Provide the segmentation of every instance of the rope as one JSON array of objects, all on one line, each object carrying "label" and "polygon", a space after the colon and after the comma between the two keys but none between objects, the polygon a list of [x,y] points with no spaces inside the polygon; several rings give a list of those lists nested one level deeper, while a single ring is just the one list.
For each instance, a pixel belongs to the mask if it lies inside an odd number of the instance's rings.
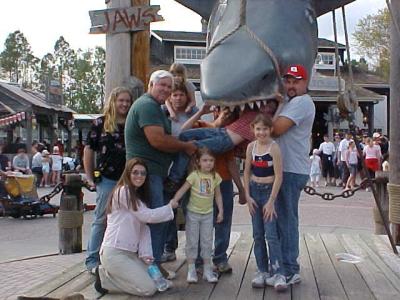
[{"label": "rope", "polygon": [[389,197],[389,218],[390,222],[397,224],[400,224],[400,185],[391,183],[388,183],[387,185]]},{"label": "rope", "polygon": [[82,227],[83,223],[83,210],[77,211],[71,211],[59,210],[58,213],[58,227],[61,229],[67,229],[78,228]]},{"label": "rope", "polygon": [[335,58],[336,56],[335,63],[335,67],[338,79],[338,88],[340,93],[342,91],[341,82],[341,73],[340,69],[339,62],[340,57],[339,56],[338,46],[337,31],[337,26],[336,21],[335,10],[332,10],[333,26],[334,33],[335,49]]}]

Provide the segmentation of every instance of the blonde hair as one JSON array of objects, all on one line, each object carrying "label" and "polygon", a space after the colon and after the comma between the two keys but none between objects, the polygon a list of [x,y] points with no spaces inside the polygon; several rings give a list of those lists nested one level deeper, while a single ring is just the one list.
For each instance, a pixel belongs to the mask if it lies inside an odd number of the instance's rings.
[{"label": "blonde hair", "polygon": [[116,117],[116,101],[118,97],[121,93],[127,93],[130,95],[131,101],[131,105],[133,101],[133,97],[131,92],[128,88],[124,87],[117,87],[112,90],[106,103],[103,112],[105,118],[104,121],[104,131],[107,132],[111,133],[115,132],[117,128]]},{"label": "blonde hair", "polygon": [[173,63],[170,67],[169,72],[174,75],[178,75],[182,77],[184,82],[188,81],[187,80],[187,71],[186,67],[182,64],[178,63]]}]

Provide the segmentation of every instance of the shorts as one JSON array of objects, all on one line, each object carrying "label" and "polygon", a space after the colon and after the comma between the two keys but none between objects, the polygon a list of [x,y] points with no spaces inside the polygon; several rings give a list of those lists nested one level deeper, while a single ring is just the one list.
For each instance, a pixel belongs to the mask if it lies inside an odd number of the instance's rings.
[{"label": "shorts", "polygon": [[42,168],[42,172],[45,173],[49,173],[50,171],[50,166],[48,165],[43,165]]},{"label": "shorts", "polygon": [[357,172],[357,166],[359,165],[355,164],[349,164],[349,171],[350,175],[355,176],[356,176]]}]

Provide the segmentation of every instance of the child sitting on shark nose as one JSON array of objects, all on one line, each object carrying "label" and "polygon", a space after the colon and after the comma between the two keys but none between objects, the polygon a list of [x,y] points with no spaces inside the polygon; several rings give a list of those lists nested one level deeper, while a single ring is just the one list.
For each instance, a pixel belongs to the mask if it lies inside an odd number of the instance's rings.
[{"label": "child sitting on shark nose", "polygon": [[[258,110],[256,105],[254,109],[252,109],[248,106],[240,113],[239,118],[224,128],[206,128],[190,129],[181,133],[178,138],[182,141],[193,141],[197,147],[206,147],[213,153],[218,154],[226,152],[243,143],[245,147],[254,139],[254,135],[251,130],[250,124],[257,115],[261,112],[272,118],[277,106],[277,102],[274,100],[269,100],[266,105],[262,105]],[[184,178],[190,158],[186,153],[180,152],[174,159],[165,188],[169,192],[175,192],[179,186],[180,181]],[[206,104],[202,109],[210,109]]]}]

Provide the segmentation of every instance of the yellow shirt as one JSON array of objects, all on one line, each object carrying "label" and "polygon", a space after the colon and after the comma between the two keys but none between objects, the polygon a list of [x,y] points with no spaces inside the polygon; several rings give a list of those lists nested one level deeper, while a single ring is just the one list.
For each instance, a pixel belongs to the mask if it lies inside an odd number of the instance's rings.
[{"label": "yellow shirt", "polygon": [[202,214],[207,214],[213,212],[213,203],[215,191],[215,188],[221,183],[222,179],[218,173],[212,174],[206,174],[199,171],[194,171],[187,177],[186,181],[191,185],[191,190],[190,197],[187,209],[192,212]]}]

